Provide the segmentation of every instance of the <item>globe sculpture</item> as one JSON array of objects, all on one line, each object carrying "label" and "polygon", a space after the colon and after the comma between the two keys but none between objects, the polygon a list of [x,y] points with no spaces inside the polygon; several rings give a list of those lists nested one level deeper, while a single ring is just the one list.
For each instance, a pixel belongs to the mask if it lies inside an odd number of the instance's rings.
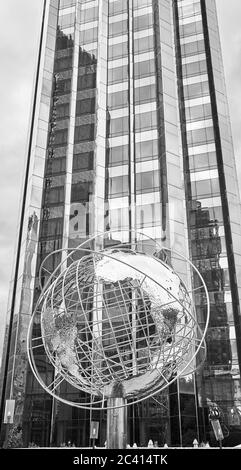
[{"label": "globe sculpture", "polygon": [[[196,368],[198,355],[205,354],[204,332],[199,330],[191,293],[172,267],[155,256],[141,252],[133,245],[121,243],[113,247],[97,250],[90,248],[84,243],[69,253],[66,260],[50,277],[41,294],[29,327],[28,342],[29,361],[35,376],[46,390],[56,398],[71,405],[85,408],[108,409],[121,408],[152,396],[166,387],[180,376]],[[51,383],[45,383],[36,366],[34,350],[39,347],[43,347],[49,361],[54,366],[55,376]],[[61,397],[60,386],[64,380],[90,397],[89,401],[70,402]],[[33,333],[33,328],[36,317],[41,326],[41,335],[36,337]],[[202,282],[200,286],[206,292],[204,283],[198,273]]]}]

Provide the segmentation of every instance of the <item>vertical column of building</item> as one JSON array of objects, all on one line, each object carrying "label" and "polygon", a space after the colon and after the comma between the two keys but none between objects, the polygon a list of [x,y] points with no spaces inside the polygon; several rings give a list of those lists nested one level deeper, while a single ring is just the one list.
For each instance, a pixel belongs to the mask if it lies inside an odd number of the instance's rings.
[{"label": "vertical column of building", "polygon": [[[223,208],[224,228],[227,250],[227,256],[226,261],[223,267],[229,274],[232,300],[233,314],[233,318],[229,320],[229,336],[232,353],[232,374],[234,382],[234,387],[235,413],[236,419],[231,411],[233,405],[230,402],[229,407],[228,421],[233,425],[237,424],[237,410],[241,405],[241,387],[239,379],[241,368],[241,313],[240,309],[241,291],[241,257],[240,253],[241,233],[241,208],[236,166],[230,123],[226,89],[224,75],[216,7],[216,2],[213,0],[208,0],[205,2],[201,2],[207,55],[207,63],[209,74],[212,110],[216,118],[214,121],[214,133],[216,142],[218,169],[219,173],[221,196]],[[241,426],[241,417],[239,423]]]},{"label": "vertical column of building", "polygon": [[39,223],[41,216],[41,209],[46,150],[49,128],[49,115],[51,103],[52,83],[52,76],[54,64],[54,56],[56,33],[58,6],[58,0],[51,0],[44,3],[44,15],[35,89],[33,103],[33,112],[30,127],[26,173],[18,243],[17,248],[11,307],[9,314],[9,334],[10,348],[7,353],[8,354],[5,372],[5,382],[3,388],[3,407],[5,398],[16,398],[15,421],[20,422],[22,417],[27,365],[26,342],[27,330],[33,302],[39,228]]},{"label": "vertical column of building", "polygon": [[[181,117],[189,235],[192,260],[201,272],[208,288],[211,307],[211,317],[207,338],[208,352],[202,382],[198,374],[199,396],[203,396],[198,405],[207,406],[212,402],[218,403],[227,418],[235,400],[235,376],[238,367],[237,344],[234,325],[237,324],[239,310],[235,277],[233,250],[230,238],[229,205],[226,190],[226,184],[232,172],[233,182],[235,178],[235,168],[230,139],[230,133],[227,129],[227,109],[220,57],[220,46],[218,40],[217,21],[214,2],[183,0],[173,2],[176,18],[176,40],[179,86],[180,112]],[[198,281],[194,275],[194,288],[198,288],[195,295],[196,310],[200,326],[204,325],[206,308],[205,300]],[[238,208],[237,187],[236,182],[230,192],[230,197]],[[205,427],[205,421],[200,429],[202,438]],[[226,161],[227,171],[223,166],[223,157]],[[238,223],[234,228],[238,232]]]},{"label": "vertical column of building", "polygon": [[[103,233],[105,230],[105,197],[106,183],[105,178],[106,174],[105,170],[106,162],[106,137],[107,115],[107,67],[108,49],[107,45],[108,29],[108,0],[99,0],[99,20],[98,43],[97,57],[98,57],[97,73],[96,78],[98,92],[96,99],[96,122],[95,145],[95,168],[94,166],[95,172],[94,197],[93,201],[94,207],[94,233]],[[96,249],[101,248],[96,240]]]}]

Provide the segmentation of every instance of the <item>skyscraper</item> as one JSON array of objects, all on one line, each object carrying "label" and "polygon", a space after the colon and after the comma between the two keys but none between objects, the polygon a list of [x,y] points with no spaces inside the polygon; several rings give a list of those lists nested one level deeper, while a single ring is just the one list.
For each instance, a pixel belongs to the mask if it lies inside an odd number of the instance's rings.
[{"label": "skyscraper", "polygon": [[[9,338],[2,369],[2,413],[6,398],[16,399],[15,422],[22,426],[25,444],[32,442],[44,446],[70,441],[78,445],[88,445],[90,422],[93,418],[100,422],[99,444],[103,445],[106,438],[106,416],[104,412],[94,414],[55,402],[40,387],[34,379],[27,362],[26,337],[29,320],[48,273],[44,270],[39,278],[40,265],[47,255],[59,249],[75,247],[95,233],[109,231],[112,235],[107,241],[114,244],[114,239],[129,242],[129,229],[144,231],[164,248],[169,247],[189,257],[200,271],[208,288],[211,307],[211,317],[207,337],[207,359],[197,374],[182,378],[166,392],[130,408],[128,412],[128,442],[145,446],[149,439],[171,445],[191,445],[194,439],[213,440],[207,414],[211,405],[219,406],[226,443],[240,442],[241,434],[241,325],[240,308],[241,286],[241,228],[239,195],[222,64],[215,0],[46,0],[44,6],[40,48],[31,122],[24,191],[15,269],[9,305]],[[189,279],[186,264],[178,262],[174,257],[171,262],[184,281],[193,283],[198,322],[202,328],[205,321],[205,299],[197,278]],[[45,266],[50,274],[64,257],[64,250],[49,257]],[[37,359],[45,376],[52,377],[53,373],[40,350]],[[63,395],[76,399],[78,393],[69,386],[62,390]]]}]

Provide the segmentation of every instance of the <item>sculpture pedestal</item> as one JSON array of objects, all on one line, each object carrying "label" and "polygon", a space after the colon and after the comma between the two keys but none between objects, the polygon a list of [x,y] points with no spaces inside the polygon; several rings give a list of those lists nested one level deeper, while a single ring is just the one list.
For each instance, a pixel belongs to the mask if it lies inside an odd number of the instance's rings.
[{"label": "sculpture pedestal", "polygon": [[115,407],[119,406],[119,408],[107,409],[107,448],[112,449],[125,449],[127,444],[127,412],[126,399],[121,397],[116,398],[109,398],[107,402],[107,406],[115,406]]}]

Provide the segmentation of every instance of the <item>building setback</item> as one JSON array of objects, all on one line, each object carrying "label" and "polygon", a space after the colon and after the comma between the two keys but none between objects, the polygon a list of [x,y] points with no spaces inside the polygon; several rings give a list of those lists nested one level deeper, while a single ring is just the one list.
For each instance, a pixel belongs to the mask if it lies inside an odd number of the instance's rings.
[{"label": "building setback", "polygon": [[[8,332],[1,375],[2,390],[1,413],[8,397],[16,399],[15,422],[22,427],[25,445],[31,442],[41,446],[59,445],[69,440],[79,446],[89,445],[90,419],[100,421],[100,435],[97,445],[103,445],[106,439],[106,412],[88,411],[70,407],[55,401],[40,388],[27,364],[26,339],[29,321],[43,285],[59,263],[64,260],[64,251],[50,256],[39,278],[39,268],[46,256],[56,250],[73,248],[97,232],[111,231],[114,239],[129,242],[129,229],[144,232],[163,247],[167,246],[189,257],[202,274],[209,292],[211,315],[207,337],[207,356],[204,366],[195,374],[181,378],[166,391],[128,409],[128,442],[144,446],[151,439],[161,445],[189,446],[195,438],[215,444],[208,418],[211,404],[219,406],[226,446],[241,443],[241,393],[240,376],[241,354],[241,237],[240,202],[225,86],[215,0],[45,0],[44,5],[39,56],[33,102],[23,199],[14,276],[12,281],[8,315]],[[187,284],[192,282],[199,325],[205,327],[206,299],[197,277],[190,278],[186,264],[174,258],[170,261]],[[36,359],[44,376],[51,382],[53,371],[40,348],[36,353]],[[60,385],[63,397],[78,401],[80,392],[67,385]],[[35,329],[38,336],[40,327],[36,321]]]}]

